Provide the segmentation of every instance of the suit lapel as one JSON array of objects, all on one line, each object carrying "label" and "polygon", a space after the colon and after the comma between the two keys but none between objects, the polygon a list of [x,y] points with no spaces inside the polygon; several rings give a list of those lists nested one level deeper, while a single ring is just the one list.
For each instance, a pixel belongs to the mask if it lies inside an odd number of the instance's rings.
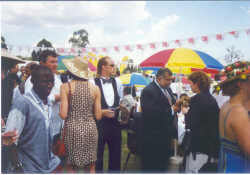
[{"label": "suit lapel", "polygon": [[158,93],[159,95],[159,99],[165,103],[168,103],[166,104],[170,105],[168,100],[164,93],[162,91],[154,81],[153,80],[152,84],[154,88]]}]

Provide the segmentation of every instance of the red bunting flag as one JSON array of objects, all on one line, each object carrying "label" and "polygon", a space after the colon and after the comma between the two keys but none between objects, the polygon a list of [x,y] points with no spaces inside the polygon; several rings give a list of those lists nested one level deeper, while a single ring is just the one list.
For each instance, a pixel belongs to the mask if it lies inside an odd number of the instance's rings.
[{"label": "red bunting flag", "polygon": [[189,43],[194,44],[194,38],[189,38],[188,41]]},{"label": "red bunting flag", "polygon": [[64,48],[58,48],[56,49],[58,53],[64,53]]},{"label": "red bunting flag", "polygon": [[120,47],[116,46],[114,48],[115,51],[119,52],[119,48]]},{"label": "red bunting flag", "polygon": [[155,43],[150,43],[150,48],[155,49]]},{"label": "red bunting flag", "polygon": [[143,50],[142,45],[140,44],[138,44],[136,45],[137,49]]},{"label": "red bunting flag", "polygon": [[222,40],[223,39],[222,34],[217,34],[216,37],[217,40]]},{"label": "red bunting flag", "polygon": [[168,47],[168,43],[166,42],[162,42],[162,47]]},{"label": "red bunting flag", "polygon": [[248,35],[250,34],[250,29],[247,29],[246,32],[247,36]]},{"label": "red bunting flag", "polygon": [[235,37],[238,37],[238,32],[236,31],[232,31],[228,33],[232,35]]},{"label": "red bunting flag", "polygon": [[93,51],[91,52],[97,52],[97,49],[95,48],[90,49]]},{"label": "red bunting flag", "polygon": [[125,46],[125,50],[130,51],[131,51],[130,47],[131,46],[127,45]]},{"label": "red bunting flag", "polygon": [[71,48],[70,51],[71,53],[75,53],[75,49],[73,48]]},{"label": "red bunting flag", "polygon": [[208,42],[208,37],[207,36],[203,36],[201,37],[202,41],[207,42]]},{"label": "red bunting flag", "polygon": [[175,40],[175,44],[178,44],[180,46],[181,45],[180,40]]},{"label": "red bunting flag", "polygon": [[86,52],[86,48],[82,48],[82,53],[85,53]]},{"label": "red bunting flag", "polygon": [[104,52],[107,52],[107,49],[106,48],[102,48],[103,53]]}]

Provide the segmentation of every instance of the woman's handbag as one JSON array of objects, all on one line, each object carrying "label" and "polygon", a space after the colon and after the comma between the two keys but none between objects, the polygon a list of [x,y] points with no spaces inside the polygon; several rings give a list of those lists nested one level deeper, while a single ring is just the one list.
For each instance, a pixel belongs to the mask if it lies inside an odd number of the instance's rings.
[{"label": "woman's handbag", "polygon": [[[64,143],[65,135],[66,130],[65,132],[64,122],[62,125],[60,134],[57,135],[54,140],[53,145],[53,153],[61,158],[63,158],[67,156],[66,153],[66,148]],[[69,101],[69,110],[70,112],[71,104],[70,106],[71,92],[71,86],[69,82],[68,81],[69,91],[68,99]]]},{"label": "woman's handbag", "polygon": [[53,147],[53,153],[61,158],[66,157],[66,150],[64,142],[65,131],[64,127],[62,127],[61,132],[61,134],[57,134],[59,135],[55,137]]}]

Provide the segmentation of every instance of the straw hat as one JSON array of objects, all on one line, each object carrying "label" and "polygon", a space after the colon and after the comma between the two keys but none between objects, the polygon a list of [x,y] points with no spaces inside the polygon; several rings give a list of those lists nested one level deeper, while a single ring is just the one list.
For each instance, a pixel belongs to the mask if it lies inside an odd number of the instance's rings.
[{"label": "straw hat", "polygon": [[1,49],[1,57],[2,61],[6,62],[7,63],[11,63],[16,64],[21,63],[25,63],[25,61],[20,59],[21,58],[16,57],[12,55],[10,55],[10,53],[5,49]]},{"label": "straw hat", "polygon": [[90,77],[88,65],[88,61],[87,61],[80,57],[76,57],[72,59],[62,59],[63,64],[64,64],[68,71],[72,73],[74,75],[80,78],[87,79],[91,78]]}]

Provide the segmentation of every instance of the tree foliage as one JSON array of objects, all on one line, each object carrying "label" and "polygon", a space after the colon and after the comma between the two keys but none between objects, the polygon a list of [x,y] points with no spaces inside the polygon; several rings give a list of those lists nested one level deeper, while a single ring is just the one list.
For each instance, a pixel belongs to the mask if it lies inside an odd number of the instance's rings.
[{"label": "tree foliage", "polygon": [[231,46],[231,47],[226,48],[227,54],[226,52],[225,59],[226,63],[229,64],[233,63],[237,61],[238,61],[244,57],[244,56],[240,50],[236,50],[235,46]]},{"label": "tree foliage", "polygon": [[84,48],[88,45],[86,44],[89,44],[88,36],[88,32],[84,29],[80,29],[80,30],[73,32],[73,36],[69,39],[69,43],[73,44],[72,45],[72,47],[75,47]]},{"label": "tree foliage", "polygon": [[8,49],[7,46],[6,42],[5,44],[5,39],[2,35],[1,38],[1,48],[4,49]]},{"label": "tree foliage", "polygon": [[42,40],[38,42],[37,47],[40,47],[45,48],[43,47],[47,48],[45,47],[49,48],[53,48],[53,47],[50,41],[45,40],[47,39],[42,39]]},{"label": "tree foliage", "polygon": [[39,61],[39,56],[42,50],[48,48],[53,48],[54,50],[52,43],[49,41],[43,38],[42,40],[38,42],[36,46],[39,47],[39,50],[33,50],[31,54],[32,60],[33,61]]}]

